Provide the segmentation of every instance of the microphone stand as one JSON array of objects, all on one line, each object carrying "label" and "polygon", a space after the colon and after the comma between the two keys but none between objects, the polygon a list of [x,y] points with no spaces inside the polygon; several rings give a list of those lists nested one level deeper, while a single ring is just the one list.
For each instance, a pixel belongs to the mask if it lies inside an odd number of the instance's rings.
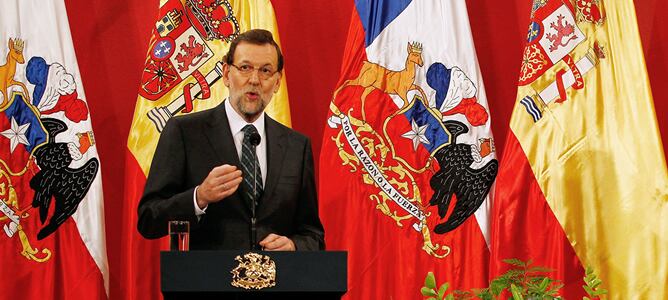
[{"label": "microphone stand", "polygon": [[251,221],[251,250],[257,250],[257,243],[256,212],[257,182],[256,184],[257,168],[257,156],[255,150],[257,146],[253,145],[254,160],[253,181],[253,199],[251,199],[252,214]]}]

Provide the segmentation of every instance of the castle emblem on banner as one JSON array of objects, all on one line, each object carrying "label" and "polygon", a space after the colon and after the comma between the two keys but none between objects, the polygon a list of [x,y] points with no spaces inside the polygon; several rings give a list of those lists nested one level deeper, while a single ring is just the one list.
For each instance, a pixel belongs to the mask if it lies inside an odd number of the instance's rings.
[{"label": "castle emblem on banner", "polygon": [[[428,52],[420,43],[407,43],[404,69],[396,71],[376,63],[364,61],[357,76],[344,82],[335,92],[330,107],[329,127],[335,129],[335,134],[329,137],[337,147],[341,165],[357,178],[369,193],[369,203],[362,201],[358,205],[374,205],[380,215],[389,218],[400,228],[411,228],[422,240],[424,252],[434,257],[443,258],[451,254],[451,247],[445,244],[445,236],[459,227],[478,210],[487,197],[496,176],[498,167],[492,138],[483,136],[471,143],[465,136],[471,137],[473,128],[489,126],[489,112],[477,99],[477,87],[466,72],[456,65],[436,62],[428,66],[424,76],[417,76],[421,72],[425,72],[423,56]],[[416,82],[417,77],[426,78],[425,82]]]},{"label": "castle emblem on banner", "polygon": [[[581,28],[601,25],[605,22],[602,0],[578,0],[574,2],[561,0],[554,1],[536,0],[533,6],[527,38],[527,44],[524,50],[519,85],[532,87],[533,92],[524,95],[520,102],[535,123],[542,119],[543,113],[551,103],[561,104],[568,99],[567,90],[571,88],[577,91],[585,88],[585,75],[596,67],[600,59],[605,59],[605,51],[600,42],[587,37]],[[537,81],[541,77],[547,78],[547,84]]]},{"label": "castle emblem on banner", "polygon": [[[170,103],[164,106],[155,107],[148,112],[148,117],[160,132],[170,118],[180,112],[187,113],[193,111],[193,101],[198,99],[205,100],[211,96],[210,86],[222,77],[222,66],[218,63],[214,64],[213,68],[205,69],[205,64],[214,57],[214,49],[217,44],[230,42],[239,32],[239,24],[228,0],[213,1],[193,0],[169,0],[161,6],[160,11],[163,15],[155,25],[144,70],[142,76],[139,94],[146,99],[153,101],[166,97],[171,99]],[[194,82],[185,84],[177,90],[173,89],[191,76]]]},{"label": "castle emblem on banner", "polygon": [[[88,192],[99,170],[99,160],[88,151],[96,144],[89,124],[81,121],[89,120],[89,112],[86,102],[79,98],[74,76],[59,62],[47,62],[43,57],[35,56],[26,61],[24,54],[25,42],[19,39],[9,39],[6,60],[0,68],[0,225],[6,238],[18,240],[21,246],[20,254],[30,261],[45,262],[52,257],[51,249],[39,249],[32,246],[34,239],[42,240],[54,233],[74,213]],[[17,68],[25,68],[26,83],[15,79]]]}]

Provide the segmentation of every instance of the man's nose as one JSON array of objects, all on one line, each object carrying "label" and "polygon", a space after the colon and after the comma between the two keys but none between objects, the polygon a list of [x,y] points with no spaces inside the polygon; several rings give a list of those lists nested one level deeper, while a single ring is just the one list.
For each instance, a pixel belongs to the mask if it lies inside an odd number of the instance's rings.
[{"label": "man's nose", "polygon": [[259,69],[255,69],[250,73],[249,78],[249,82],[253,84],[259,84],[261,79],[259,74],[260,70]]}]

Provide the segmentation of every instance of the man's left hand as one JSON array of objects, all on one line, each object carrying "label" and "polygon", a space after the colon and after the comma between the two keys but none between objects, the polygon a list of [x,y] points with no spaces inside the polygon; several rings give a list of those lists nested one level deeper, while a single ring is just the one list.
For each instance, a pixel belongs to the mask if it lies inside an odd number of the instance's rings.
[{"label": "man's left hand", "polygon": [[263,250],[268,251],[295,251],[296,249],[293,241],[286,237],[271,233],[266,237],[259,243],[263,248]]}]

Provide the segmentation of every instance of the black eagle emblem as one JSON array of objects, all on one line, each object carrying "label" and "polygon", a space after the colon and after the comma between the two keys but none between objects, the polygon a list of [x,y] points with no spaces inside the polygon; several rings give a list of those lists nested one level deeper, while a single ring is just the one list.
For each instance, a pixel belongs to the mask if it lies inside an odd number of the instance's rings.
[{"label": "black eagle emblem", "polygon": [[498,161],[493,159],[479,169],[470,168],[474,160],[471,152],[473,146],[466,144],[456,144],[456,138],[469,130],[463,123],[455,121],[443,122],[447,130],[451,133],[452,143],[438,150],[434,156],[439,163],[440,169],[430,180],[430,186],[435,192],[430,201],[431,206],[438,205],[438,213],[441,219],[445,217],[449,209],[453,195],[456,196],[456,203],[449,217],[446,221],[435,226],[434,232],[438,234],[444,234],[456,228],[472,215],[481,205],[489,191],[498,171]]},{"label": "black eagle emblem", "polygon": [[75,169],[68,167],[73,160],[66,143],[55,142],[55,136],[68,129],[66,124],[60,120],[47,118],[41,120],[49,135],[48,143],[43,145],[36,150],[34,154],[37,164],[40,169],[30,181],[30,186],[35,192],[32,207],[39,208],[40,220],[42,224],[46,221],[52,199],[55,199],[55,208],[48,224],[39,231],[37,238],[40,240],[50,235],[75,212],[79,204],[87,193],[97,173],[99,166],[99,162],[96,158],[92,158],[79,168]]}]

